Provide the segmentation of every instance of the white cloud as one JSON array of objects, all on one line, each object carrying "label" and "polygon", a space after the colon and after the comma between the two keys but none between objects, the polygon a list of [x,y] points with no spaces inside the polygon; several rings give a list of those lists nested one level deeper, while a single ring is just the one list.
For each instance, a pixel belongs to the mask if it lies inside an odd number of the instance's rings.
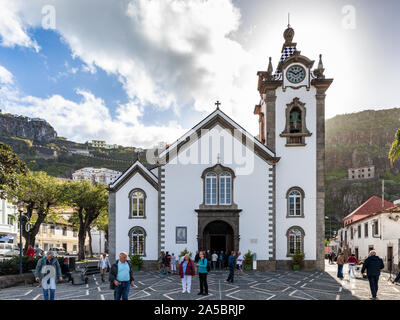
[{"label": "white cloud", "polygon": [[0,90],[0,103],[3,107],[4,111],[16,114],[22,114],[31,117],[37,117],[45,119],[54,127],[60,136],[67,137],[73,141],[82,142],[93,139],[107,139],[107,142],[130,146],[154,147],[155,143],[161,140],[160,137],[172,141],[184,133],[184,129],[171,123],[161,127],[151,126],[145,126],[139,123],[139,117],[142,115],[138,106],[133,103],[119,106],[117,110],[118,115],[116,119],[112,119],[109,110],[102,99],[96,97],[90,92],[83,90],[76,90],[76,93],[81,96],[81,100],[77,103],[66,99],[59,95],[54,95],[46,99],[23,95],[13,89],[9,88],[5,90]]},{"label": "white cloud", "polygon": [[7,70],[7,69],[0,65],[0,84],[13,84],[13,77],[12,73]]},{"label": "white cloud", "polygon": [[15,8],[27,26],[41,26],[41,7],[50,4],[56,7],[56,27],[66,44],[70,46],[73,56],[78,57],[87,65],[86,70],[94,73],[97,67],[111,74],[117,75],[123,86],[129,99],[142,111],[147,104],[163,110],[169,109],[179,115],[182,106],[193,105],[196,111],[209,112],[215,108],[214,103],[217,99],[223,102],[222,109],[229,114],[242,119],[241,125],[255,129],[257,122],[251,113],[252,109],[249,105],[249,100],[257,99],[255,69],[249,67],[253,57],[240,46],[231,36],[240,26],[240,11],[232,4],[231,0],[210,0],[206,1],[190,0],[162,0],[158,1],[142,0],[101,1],[95,0],[88,0],[78,3],[65,0],[38,0],[27,3],[21,0],[15,0],[20,5]]},{"label": "white cloud", "polygon": [[20,46],[33,48],[37,51],[39,51],[39,47],[36,42],[31,39],[26,30],[27,25],[22,20],[18,14],[17,14],[21,8],[20,6],[21,4],[16,1],[0,0],[0,45],[8,47]]}]

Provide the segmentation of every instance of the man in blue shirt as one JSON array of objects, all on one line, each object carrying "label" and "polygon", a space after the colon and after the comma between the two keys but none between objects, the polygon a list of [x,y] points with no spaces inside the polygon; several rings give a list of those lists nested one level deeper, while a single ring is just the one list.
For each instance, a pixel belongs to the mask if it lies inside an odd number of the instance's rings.
[{"label": "man in blue shirt", "polygon": [[236,261],[235,257],[236,255],[235,251],[232,251],[231,255],[229,256],[228,261],[229,275],[226,281],[229,282],[233,283],[234,281],[234,276]]},{"label": "man in blue shirt", "polygon": [[130,284],[133,288],[134,284],[133,272],[129,262],[127,260],[127,254],[124,252],[120,252],[119,258],[116,262],[111,268],[109,277],[110,281],[110,285],[111,289],[114,289],[114,300],[122,300],[128,300],[129,291],[130,289]]}]

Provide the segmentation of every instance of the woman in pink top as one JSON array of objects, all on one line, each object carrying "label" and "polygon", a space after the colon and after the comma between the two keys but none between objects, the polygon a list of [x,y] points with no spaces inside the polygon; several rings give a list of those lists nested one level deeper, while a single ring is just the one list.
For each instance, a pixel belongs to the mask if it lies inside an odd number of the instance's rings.
[{"label": "woman in pink top", "polygon": [[351,274],[353,274],[354,279],[356,277],[355,272],[355,266],[357,265],[358,261],[354,254],[353,254],[347,259],[349,274],[349,279],[351,278]]}]

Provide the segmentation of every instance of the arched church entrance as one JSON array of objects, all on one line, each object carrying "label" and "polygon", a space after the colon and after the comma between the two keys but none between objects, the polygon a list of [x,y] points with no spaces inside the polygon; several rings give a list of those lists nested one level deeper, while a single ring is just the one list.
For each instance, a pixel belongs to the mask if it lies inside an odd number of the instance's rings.
[{"label": "arched church entrance", "polygon": [[225,221],[218,220],[208,223],[203,232],[203,249],[206,250],[221,252],[219,251],[232,251],[234,248],[234,232],[232,227]]}]

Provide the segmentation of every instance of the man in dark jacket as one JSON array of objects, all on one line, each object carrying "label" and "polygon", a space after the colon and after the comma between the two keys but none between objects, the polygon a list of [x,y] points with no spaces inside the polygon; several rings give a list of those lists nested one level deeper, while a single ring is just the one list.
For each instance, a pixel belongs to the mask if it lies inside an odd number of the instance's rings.
[{"label": "man in dark jacket", "polygon": [[375,250],[371,250],[369,254],[369,256],[364,262],[361,272],[363,275],[366,269],[367,271],[367,276],[369,281],[372,298],[373,300],[377,299],[378,285],[379,278],[380,274],[380,270],[384,268],[384,264],[382,259],[377,256],[376,257],[376,252]]},{"label": "man in dark jacket", "polygon": [[125,252],[121,252],[119,256],[119,260],[118,260],[112,265],[109,276],[110,284],[110,288],[114,290],[114,300],[121,300],[128,300],[129,291],[130,289],[130,284],[133,288],[134,282],[133,271],[130,264],[127,260],[127,255]]},{"label": "man in dark jacket", "polygon": [[231,255],[229,256],[228,261],[229,275],[226,281],[233,283],[234,281],[234,275],[236,263],[236,259],[235,258],[236,254],[235,251],[232,251]]}]

